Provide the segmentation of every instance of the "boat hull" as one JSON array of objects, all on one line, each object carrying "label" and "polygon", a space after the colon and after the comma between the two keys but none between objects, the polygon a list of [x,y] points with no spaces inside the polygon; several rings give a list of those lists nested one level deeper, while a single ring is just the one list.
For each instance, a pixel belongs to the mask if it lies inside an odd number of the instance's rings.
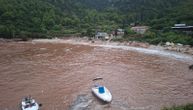
[{"label": "boat hull", "polygon": [[96,98],[97,97],[103,101],[106,102],[111,102],[112,100],[112,96],[109,90],[105,87],[104,88],[104,93],[100,93],[99,88],[100,87],[94,87],[93,86],[92,91],[94,94],[95,96],[96,94]]},{"label": "boat hull", "polygon": [[39,104],[37,102],[36,103],[34,99],[30,99],[32,100],[30,102],[32,103],[26,103],[25,100],[22,100],[21,105],[21,110],[39,110]]},{"label": "boat hull", "polygon": [[26,108],[22,106],[21,109],[22,110],[39,110],[39,106],[36,102],[35,104],[37,104],[35,106]]}]

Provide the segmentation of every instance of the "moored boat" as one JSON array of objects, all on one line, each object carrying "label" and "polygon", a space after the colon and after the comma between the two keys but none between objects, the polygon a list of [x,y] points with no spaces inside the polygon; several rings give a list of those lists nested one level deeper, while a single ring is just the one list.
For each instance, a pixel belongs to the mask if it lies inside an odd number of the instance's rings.
[{"label": "moored boat", "polygon": [[94,85],[96,86],[92,87],[92,91],[96,96],[97,97],[103,101],[106,102],[111,102],[112,100],[112,96],[109,90],[104,86],[98,85]]},{"label": "moored boat", "polygon": [[35,100],[34,98],[33,100],[33,98],[29,96],[30,97],[26,97],[22,99],[21,104],[21,110],[39,110],[40,106]]}]

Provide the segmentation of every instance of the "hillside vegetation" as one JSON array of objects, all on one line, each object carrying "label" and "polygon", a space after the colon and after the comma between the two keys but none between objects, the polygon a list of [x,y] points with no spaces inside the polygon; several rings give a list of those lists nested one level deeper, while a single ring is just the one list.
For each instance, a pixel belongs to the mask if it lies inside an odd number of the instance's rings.
[{"label": "hillside vegetation", "polygon": [[92,35],[96,30],[100,30],[104,31],[109,32],[117,28],[122,28],[127,29],[131,23],[136,23],[142,25],[146,25],[150,26],[154,30],[170,31],[170,27],[177,23],[185,23],[189,25],[193,25],[193,0],[129,0],[0,0],[0,37],[8,38],[23,37],[45,37],[49,35],[57,35],[72,34],[79,33]]}]

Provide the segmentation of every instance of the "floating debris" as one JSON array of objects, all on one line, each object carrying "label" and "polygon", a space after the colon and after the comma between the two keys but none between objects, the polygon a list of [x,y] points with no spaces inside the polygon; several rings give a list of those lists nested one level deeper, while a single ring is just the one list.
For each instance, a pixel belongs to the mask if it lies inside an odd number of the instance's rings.
[{"label": "floating debris", "polygon": [[192,69],[193,71],[193,65],[191,65],[190,64],[189,69]]},{"label": "floating debris", "polygon": [[91,106],[92,100],[88,95],[79,95],[71,107],[70,110],[91,110]]}]

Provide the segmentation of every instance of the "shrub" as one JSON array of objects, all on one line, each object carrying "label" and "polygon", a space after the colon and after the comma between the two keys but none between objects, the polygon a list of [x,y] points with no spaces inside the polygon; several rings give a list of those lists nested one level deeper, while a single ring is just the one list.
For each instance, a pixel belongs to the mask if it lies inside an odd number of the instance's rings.
[{"label": "shrub", "polygon": [[193,46],[193,37],[180,33],[170,32],[164,32],[166,33],[153,31],[147,31],[149,32],[145,33],[144,37],[136,37],[128,38],[128,40],[134,41],[134,40],[142,42],[147,42],[151,44],[159,44],[161,42],[169,42],[180,43],[185,45],[189,45]]},{"label": "shrub", "polygon": [[170,42],[179,43],[187,45],[193,45],[193,38],[190,36],[184,34],[171,32],[167,32],[169,33],[164,33],[162,36],[168,41]]},{"label": "shrub", "polygon": [[128,27],[125,31],[125,34],[128,35],[133,35],[137,33],[135,32],[129,28]]}]

